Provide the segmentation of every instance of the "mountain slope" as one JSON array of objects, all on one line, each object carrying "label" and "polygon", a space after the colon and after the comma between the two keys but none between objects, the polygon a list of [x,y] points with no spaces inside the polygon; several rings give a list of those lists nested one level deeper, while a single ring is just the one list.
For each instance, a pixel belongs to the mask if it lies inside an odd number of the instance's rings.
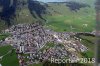
[{"label": "mountain slope", "polygon": [[[36,1],[28,0],[29,1],[25,0],[11,0],[3,1],[5,0],[0,0],[0,5],[1,5],[0,9],[1,7],[0,12],[0,17],[2,21],[3,19],[8,26],[9,26],[16,23],[24,23],[25,21],[25,23],[34,21],[36,17],[36,16],[33,15],[35,14],[41,18],[43,17],[41,15],[39,15],[43,12],[39,10],[43,10],[43,7],[45,10],[44,6],[40,5],[40,3]],[[32,14],[32,12],[33,11],[36,13]]]},{"label": "mountain slope", "polygon": [[[95,10],[88,4],[83,3],[81,2],[80,4],[80,1],[76,2],[71,2],[73,1],[67,2],[58,2],[60,3],[56,2],[46,3],[30,0],[11,0],[3,1],[5,0],[0,0],[0,27],[1,25],[0,29],[2,29],[2,24],[5,27],[10,26],[14,24],[23,23],[33,23],[35,21],[39,20],[43,22],[46,22],[46,25],[55,30],[58,30],[60,27],[60,31],[71,31],[69,30],[71,25],[75,27],[76,28],[80,28],[80,25],[79,27],[80,21],[81,23],[81,25],[86,23],[86,22],[88,23],[93,22],[93,17],[94,19],[95,14]],[[92,28],[91,27],[95,26],[94,25],[94,23],[92,23],[92,26],[90,26],[90,28],[91,29],[86,29],[85,27],[84,30],[85,32],[85,29],[87,30],[86,31],[90,31],[94,28]],[[78,29],[76,30],[73,31],[83,31]],[[67,28],[68,29],[63,29],[63,28]],[[93,3],[92,0],[91,2]],[[83,21],[86,20],[88,21]],[[78,23],[79,23],[79,24],[75,24]],[[50,26],[51,25],[53,26]]]}]

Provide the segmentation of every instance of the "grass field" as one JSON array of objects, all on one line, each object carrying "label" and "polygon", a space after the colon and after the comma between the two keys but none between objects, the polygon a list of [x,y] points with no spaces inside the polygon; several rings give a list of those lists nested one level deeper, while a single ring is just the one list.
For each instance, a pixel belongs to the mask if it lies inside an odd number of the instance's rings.
[{"label": "grass field", "polygon": [[59,5],[57,4],[53,5],[55,4],[50,4],[49,11],[50,12],[52,13],[52,16],[45,16],[47,20],[46,25],[48,27],[56,31],[61,32],[66,31],[71,32],[69,31],[80,32],[89,32],[94,30],[95,28],[95,9],[91,7],[90,8],[88,7],[82,8],[76,12],[74,11],[68,10],[70,9],[66,7],[65,4]]},{"label": "grass field", "polygon": [[94,58],[95,53],[94,55],[95,49],[95,43],[96,37],[87,36],[89,37],[85,36],[81,36],[79,37],[83,38],[82,42],[87,48],[88,46],[88,51],[81,54],[85,57],[88,58]]},{"label": "grass field", "polygon": [[7,33],[3,34],[0,34],[0,40],[5,40],[6,36],[7,37],[11,35]]},{"label": "grass field", "polygon": [[16,53],[15,52],[11,54],[12,53],[9,53],[6,55],[5,54],[13,48],[10,46],[2,46],[4,47],[0,47],[0,56],[2,56],[5,55],[5,56],[1,59],[3,60],[0,60],[0,64],[2,64],[2,66],[19,66],[19,65]]},{"label": "grass field", "polygon": [[[14,48],[9,45],[5,46],[0,46],[0,56],[5,56],[1,59],[3,60],[0,60],[0,64],[2,64],[4,66],[19,66],[17,56],[15,52],[11,53],[8,53],[9,51],[13,49]],[[7,37],[11,35],[9,34],[0,34],[0,40],[3,40]]]}]

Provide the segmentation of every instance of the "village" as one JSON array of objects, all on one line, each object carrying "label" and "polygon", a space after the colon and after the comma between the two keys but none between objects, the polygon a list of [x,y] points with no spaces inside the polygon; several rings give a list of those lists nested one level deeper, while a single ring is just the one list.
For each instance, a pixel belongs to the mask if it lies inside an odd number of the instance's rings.
[{"label": "village", "polygon": [[[6,45],[10,44],[16,51],[16,53],[18,56],[19,62],[21,66],[24,66],[30,64],[42,62],[50,59],[51,58],[60,58],[62,59],[66,57],[66,58],[70,58],[73,62],[79,58],[78,56],[78,52],[84,52],[88,50],[88,48],[82,44],[81,45],[81,40],[83,39],[80,39],[74,36],[75,34],[76,33],[62,32],[56,32],[52,30],[48,29],[44,27],[38,22],[37,23],[31,24],[22,24],[14,25],[10,28],[5,30],[4,33],[10,33],[11,35],[11,36],[6,38],[5,41],[0,41],[0,45]],[[54,44],[54,45],[55,46],[48,49],[44,49],[42,52],[41,49],[43,49],[49,42],[50,44],[50,42]],[[25,62],[25,58],[29,59],[27,60],[29,61]],[[23,54],[27,54],[27,56],[23,56]]]}]

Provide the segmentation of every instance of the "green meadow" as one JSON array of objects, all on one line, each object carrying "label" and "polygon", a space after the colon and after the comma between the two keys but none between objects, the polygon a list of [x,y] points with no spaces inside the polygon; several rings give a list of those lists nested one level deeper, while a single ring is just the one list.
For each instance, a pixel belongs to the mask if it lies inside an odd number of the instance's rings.
[{"label": "green meadow", "polygon": [[9,46],[6,46],[0,47],[0,56],[4,56],[3,55],[5,56],[1,59],[3,60],[0,60],[0,64],[2,64],[2,66],[19,66],[19,65],[16,53],[15,52],[11,53],[7,53],[12,49],[12,47],[8,45]]},{"label": "green meadow", "polygon": [[78,12],[72,11],[67,7],[66,8],[65,4],[59,5],[61,4],[57,5],[59,4],[49,4],[50,7],[48,9],[50,10],[48,10],[51,14],[52,12],[52,16],[45,16],[47,20],[46,23],[46,25],[47,27],[59,32],[67,31],[70,32],[70,31],[77,32],[90,32],[94,30],[95,28],[95,9],[92,7],[79,8],[81,9],[76,11]]}]

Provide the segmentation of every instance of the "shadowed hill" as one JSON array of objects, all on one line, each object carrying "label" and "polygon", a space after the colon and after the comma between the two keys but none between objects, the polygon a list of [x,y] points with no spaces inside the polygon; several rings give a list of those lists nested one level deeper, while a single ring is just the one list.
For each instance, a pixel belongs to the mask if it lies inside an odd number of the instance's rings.
[{"label": "shadowed hill", "polygon": [[62,4],[66,4],[66,7],[69,7],[69,9],[75,11],[80,10],[80,8],[91,7],[89,4],[76,2],[74,1],[71,1],[67,2],[47,2],[50,4],[54,3],[52,4],[58,4],[58,5]]},{"label": "shadowed hill", "polygon": [[[46,9],[45,7],[41,5],[38,1],[28,0],[5,0],[7,1],[3,0],[0,0],[0,9],[1,7],[0,12],[0,16],[1,20],[4,20],[6,22],[4,23],[8,25],[8,26],[12,25],[11,21],[12,22],[11,20],[14,20],[12,21],[17,23],[18,20],[18,23],[22,22],[23,24],[24,20],[21,18],[24,18],[26,16],[30,16],[32,20],[33,18],[38,19],[39,18],[44,20],[44,17],[43,19],[42,14],[44,14]],[[28,19],[31,19],[27,17],[26,20],[27,18],[26,22]]]},{"label": "shadowed hill", "polygon": [[74,2],[67,2],[66,7],[67,5],[70,9],[71,10],[76,11],[81,9],[79,8],[90,7],[88,4],[86,4]]},{"label": "shadowed hill", "polygon": [[28,3],[29,3],[28,6],[30,11],[33,16],[34,14],[35,19],[36,17],[33,12],[34,11],[38,16],[39,17],[44,20],[45,20],[42,16],[42,14],[45,14],[46,8],[46,7],[42,5],[37,1],[35,1],[29,0]]},{"label": "shadowed hill", "polygon": [[11,17],[15,16],[15,13],[17,4],[17,0],[13,0],[11,3],[11,0],[5,0],[7,1],[3,0],[0,0],[0,5],[2,5],[2,11],[0,12],[0,16],[2,20],[5,20],[7,25],[10,26],[11,24],[11,23],[10,19],[14,19]]}]

